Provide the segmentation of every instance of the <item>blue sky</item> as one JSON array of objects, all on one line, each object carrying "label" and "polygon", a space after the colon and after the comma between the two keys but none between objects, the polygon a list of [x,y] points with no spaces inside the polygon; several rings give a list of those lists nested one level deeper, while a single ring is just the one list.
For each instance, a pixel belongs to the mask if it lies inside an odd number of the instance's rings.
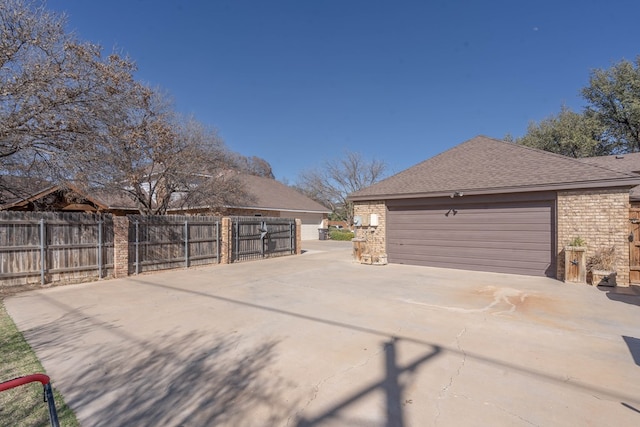
[{"label": "blue sky", "polygon": [[294,184],[299,174],[351,150],[387,162],[391,175],[480,134],[498,138],[524,135],[528,124],[560,111],[562,103],[578,112],[585,105],[578,91],[588,84],[589,72],[595,68],[607,68],[621,59],[634,60],[640,53],[640,3],[636,0],[535,0],[384,1],[370,0],[209,0],[47,0],[48,8],[68,15],[68,27],[82,39],[101,44],[107,54],[114,49],[133,58],[139,66],[137,78],[172,95],[177,110],[217,129],[229,148],[245,155],[263,157],[272,165],[276,178]]}]

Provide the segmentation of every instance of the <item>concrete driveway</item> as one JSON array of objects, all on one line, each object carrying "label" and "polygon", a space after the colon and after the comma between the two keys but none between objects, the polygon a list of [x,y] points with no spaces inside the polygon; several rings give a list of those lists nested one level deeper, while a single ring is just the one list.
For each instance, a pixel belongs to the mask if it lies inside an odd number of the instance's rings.
[{"label": "concrete driveway", "polygon": [[613,293],[587,286],[567,285],[551,279],[397,265],[369,266],[352,263],[350,242],[304,242],[307,252],[300,256],[184,270],[33,291],[6,299],[7,309],[41,359],[48,373],[84,426],[568,426],[640,426],[640,297],[633,291]]}]

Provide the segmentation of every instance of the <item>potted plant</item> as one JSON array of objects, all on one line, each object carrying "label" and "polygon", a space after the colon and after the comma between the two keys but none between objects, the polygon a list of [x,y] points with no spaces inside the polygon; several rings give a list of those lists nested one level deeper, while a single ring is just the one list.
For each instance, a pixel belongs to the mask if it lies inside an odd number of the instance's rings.
[{"label": "potted plant", "polygon": [[586,284],[587,282],[586,254],[587,246],[585,241],[582,237],[578,236],[572,239],[564,248],[565,256],[565,282]]},{"label": "potted plant", "polygon": [[617,256],[615,246],[608,247],[600,247],[593,255],[589,257],[588,264],[588,268],[591,274],[591,281],[593,286],[616,286],[616,276],[615,265]]}]

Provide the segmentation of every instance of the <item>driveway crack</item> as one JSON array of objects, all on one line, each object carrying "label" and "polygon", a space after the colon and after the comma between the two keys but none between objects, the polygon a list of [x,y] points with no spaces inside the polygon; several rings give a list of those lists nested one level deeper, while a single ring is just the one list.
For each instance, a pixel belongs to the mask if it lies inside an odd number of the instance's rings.
[{"label": "driveway crack", "polygon": [[385,351],[384,346],[382,349],[376,352],[371,353],[365,360],[357,364],[348,367],[340,371],[326,377],[317,382],[313,389],[313,394],[301,408],[297,411],[294,416],[288,418],[286,426],[288,426],[293,417],[294,421],[299,419],[301,415],[317,397],[322,386],[329,381],[339,376],[344,375],[353,370],[365,366],[370,363],[371,360],[377,357]]},{"label": "driveway crack", "polygon": [[456,336],[456,344],[457,348],[462,355],[462,359],[461,362],[453,375],[450,376],[449,381],[440,391],[436,404],[436,414],[434,420],[434,425],[437,425],[438,419],[441,414],[440,401],[446,397],[456,378],[460,376],[461,372],[465,365],[466,361],[467,355],[465,351],[460,344],[460,340],[467,330],[464,326],[463,328]]}]

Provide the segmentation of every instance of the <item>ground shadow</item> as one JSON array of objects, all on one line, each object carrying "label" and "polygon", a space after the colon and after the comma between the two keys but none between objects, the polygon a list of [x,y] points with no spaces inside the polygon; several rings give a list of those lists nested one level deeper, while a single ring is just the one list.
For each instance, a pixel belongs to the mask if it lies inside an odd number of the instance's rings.
[{"label": "ground shadow", "polygon": [[640,339],[626,336],[621,336],[627,345],[631,354],[636,365],[640,366]]},{"label": "ground shadow", "polygon": [[[387,332],[367,327],[342,322],[326,318],[321,318],[274,307],[236,299],[210,293],[161,284],[137,279],[130,279],[138,284],[186,293],[255,309],[266,311],[293,318],[311,321],[391,339],[399,340],[425,346],[433,351],[451,354],[457,354],[466,359],[472,359],[481,363],[513,371],[528,376],[544,380],[561,386],[596,395],[600,397],[619,401],[640,402],[637,398],[626,394],[573,380],[569,381],[564,376],[556,376],[543,371],[530,369],[529,367],[507,362],[476,354],[450,347],[439,346],[426,341],[406,336],[398,336],[394,338],[394,335]],[[428,353],[420,364],[434,355]],[[352,398],[350,402],[356,401]],[[341,408],[347,406],[343,404]]]},{"label": "ground shadow", "polygon": [[611,300],[625,303],[640,306],[640,286],[636,285],[631,285],[627,287],[618,287],[596,286],[601,291],[606,292],[607,297]]},{"label": "ground shadow", "polygon": [[[246,345],[238,334],[222,334],[210,335],[198,332],[185,333],[165,332],[151,342],[138,339],[124,331],[117,329],[70,309],[61,319],[24,332],[31,346],[36,349],[55,349],[55,354],[50,356],[54,360],[74,360],[75,368],[59,388],[68,404],[76,411],[84,425],[96,426],[187,425],[251,425],[250,414],[260,413],[267,425],[282,424],[291,412],[291,405],[298,402],[282,403],[281,397],[286,386],[281,379],[265,376],[264,372],[275,358],[277,341],[265,341],[256,345]],[[81,345],[86,347],[86,340],[96,340],[91,331],[106,327],[129,345],[96,344],[90,360],[78,360],[76,349]],[[55,387],[56,378],[52,378]]]},{"label": "ground shadow", "polygon": [[[256,422],[245,417],[256,416],[255,407],[264,408],[263,425],[275,425],[289,422],[300,427],[342,421],[344,410],[374,392],[383,392],[386,404],[386,425],[403,427],[405,423],[402,398],[405,384],[400,380],[441,353],[454,354],[480,362],[548,381],[561,386],[635,405],[638,398],[601,387],[586,384],[527,367],[448,347],[440,347],[429,342],[405,336],[395,336],[386,331],[314,316],[210,293],[155,283],[148,279],[129,279],[138,285],[180,292],[285,316],[294,319],[301,319],[384,337],[385,376],[379,381],[364,385],[315,417],[305,417],[303,413],[290,420],[300,402],[282,400],[291,385],[259,374],[267,369],[275,354],[277,342],[267,341],[238,351],[237,346],[242,345],[241,338],[230,334],[209,336],[196,332],[187,335],[167,333],[152,342],[140,341],[126,331],[84,315],[81,310],[54,300],[50,302],[67,310],[62,319],[24,333],[34,349],[67,353],[60,356],[72,357],[75,350],[74,340],[83,340],[88,330],[107,327],[110,332],[131,343],[131,349],[126,351],[110,349],[107,344],[97,344],[92,358],[79,364],[72,378],[65,378],[65,384],[72,384],[72,389],[61,389],[68,403],[75,409],[92,406],[92,426],[121,425],[250,425]],[[397,344],[402,341],[425,346],[425,353],[403,367],[397,363]],[[631,351],[635,358],[638,353],[637,339],[633,338]],[[355,419],[345,425],[368,424]],[[189,347],[189,352],[179,351]]]},{"label": "ground shadow", "polygon": [[370,425],[370,422],[342,418],[339,412],[380,389],[385,395],[386,412],[386,427],[404,427],[403,396],[404,384],[407,380],[401,382],[400,375],[407,373],[412,373],[421,365],[437,355],[441,352],[440,347],[434,346],[433,350],[426,353],[406,366],[402,367],[397,364],[397,344],[400,339],[393,337],[383,345],[385,360],[385,376],[383,380],[366,386],[355,392],[338,404],[328,409],[318,416],[308,419],[303,417],[299,418],[295,426],[300,427],[309,427],[322,424],[329,420],[339,420],[346,425]]}]

